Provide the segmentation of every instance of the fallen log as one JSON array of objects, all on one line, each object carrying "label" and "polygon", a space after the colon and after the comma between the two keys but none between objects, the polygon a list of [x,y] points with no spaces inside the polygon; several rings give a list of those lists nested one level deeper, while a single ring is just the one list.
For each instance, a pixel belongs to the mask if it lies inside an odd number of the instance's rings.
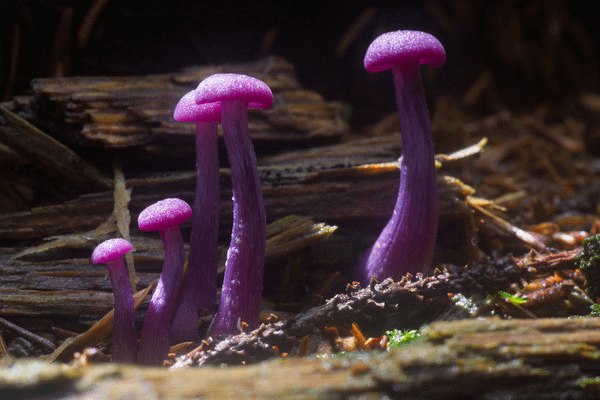
[{"label": "fallen log", "polygon": [[504,320],[489,319],[434,323],[422,330],[423,336],[410,344],[383,353],[375,351],[318,358],[284,358],[253,365],[226,368],[216,367],[189,368],[168,372],[160,368],[143,368],[111,364],[86,366],[84,362],[70,366],[30,360],[4,361],[0,368],[0,397],[7,398],[30,396],[41,392],[71,399],[128,397],[137,398],[189,399],[203,397],[218,399],[233,398],[291,398],[295,399],[375,397],[440,399],[465,398],[476,400],[510,398],[530,399],[598,398],[600,369],[597,359],[600,352],[600,320],[593,318],[570,319]]}]

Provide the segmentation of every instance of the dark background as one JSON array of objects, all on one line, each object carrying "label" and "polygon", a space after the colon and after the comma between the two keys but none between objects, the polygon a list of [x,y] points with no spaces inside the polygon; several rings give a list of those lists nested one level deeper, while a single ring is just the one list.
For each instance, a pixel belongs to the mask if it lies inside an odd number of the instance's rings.
[{"label": "dark background", "polygon": [[[151,74],[173,72],[189,66],[250,61],[268,54],[282,55],[296,65],[299,78],[305,87],[322,93],[327,99],[346,101],[354,107],[352,123],[355,129],[374,122],[395,109],[389,74],[370,74],[363,70],[362,61],[367,46],[378,34],[399,29],[413,29],[427,31],[440,39],[447,51],[447,63],[441,70],[424,72],[424,81],[430,98],[442,93],[460,97],[484,71],[491,74],[497,94],[493,99],[472,109],[472,113],[487,114],[502,107],[525,108],[542,100],[560,101],[582,91],[597,91],[599,85],[597,55],[599,28],[594,14],[582,2],[550,1],[403,1],[392,7],[365,1],[309,1],[287,2],[253,1],[127,1],[105,0],[96,1],[34,0],[0,2],[0,97],[5,100],[26,92],[32,78],[56,76]],[[336,52],[336,48],[362,14],[365,20],[345,50]]]}]

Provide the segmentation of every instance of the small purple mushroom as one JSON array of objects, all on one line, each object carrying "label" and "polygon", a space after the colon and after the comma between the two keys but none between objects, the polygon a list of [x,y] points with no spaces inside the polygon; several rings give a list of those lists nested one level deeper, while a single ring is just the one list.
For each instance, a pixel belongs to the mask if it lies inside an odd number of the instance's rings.
[{"label": "small purple mushroom", "polygon": [[198,104],[221,102],[222,112],[222,123],[225,143],[231,168],[233,199],[233,225],[231,241],[227,256],[224,280],[219,308],[211,327],[211,334],[231,334],[238,333],[242,322],[247,323],[250,330],[259,326],[260,304],[261,304],[266,241],[266,218],[260,181],[258,175],[257,162],[248,127],[247,108],[271,108],[273,98],[271,90],[264,82],[249,76],[234,74],[215,74],[201,82],[195,92],[195,99]]},{"label": "small purple mushroom", "polygon": [[366,285],[374,275],[379,281],[389,277],[396,279],[407,273],[425,272],[431,265],[437,229],[438,215],[438,203],[433,144],[428,111],[421,86],[420,67],[422,63],[439,68],[445,61],[445,50],[439,41],[430,34],[416,31],[397,31],[383,34],[374,40],[369,47],[365,56],[364,65],[369,72],[377,72],[391,68],[394,79],[397,106],[402,132],[402,155],[400,165],[401,175],[399,192],[392,217],[367,255],[366,261],[360,263],[357,273],[359,280]]},{"label": "small purple mushroom", "polygon": [[171,343],[190,341],[199,342],[201,339],[197,330],[198,320],[198,309],[203,308],[212,315],[215,311],[217,290],[219,210],[220,189],[219,178],[218,139],[217,125],[221,118],[221,106],[219,102],[199,105],[195,103],[193,90],[181,98],[174,111],[174,119],[179,121],[196,122],[196,159],[197,181],[192,216],[192,225],[188,263],[177,306],[171,326]]},{"label": "small purple mushroom", "polygon": [[127,271],[121,256],[132,250],[131,244],[125,239],[117,238],[104,241],[95,248],[92,254],[91,259],[93,264],[105,263],[108,269],[114,293],[115,301],[113,329],[112,359],[116,362],[123,363],[135,363],[137,350],[137,344],[135,326],[134,301]]},{"label": "small purple mushroom", "polygon": [[162,239],[164,247],[164,261],[161,276],[149,304],[144,320],[141,333],[140,351],[138,357],[138,363],[145,365],[162,365],[168,354],[170,347],[169,335],[171,318],[176,305],[182,283],[185,258],[185,249],[179,226],[191,217],[192,211],[189,205],[185,201],[175,198],[169,198],[160,201],[146,208],[139,214],[138,221],[139,228],[144,231],[158,231]]}]

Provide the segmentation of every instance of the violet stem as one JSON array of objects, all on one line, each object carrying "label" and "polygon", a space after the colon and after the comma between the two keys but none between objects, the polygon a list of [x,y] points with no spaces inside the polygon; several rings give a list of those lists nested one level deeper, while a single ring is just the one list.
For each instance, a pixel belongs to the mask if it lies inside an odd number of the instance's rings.
[{"label": "violet stem", "polygon": [[185,250],[179,225],[159,232],[163,242],[165,254],[162,272],[158,283],[147,310],[142,327],[140,349],[138,360],[142,365],[161,365],[168,355],[170,347],[169,335],[171,318],[178,298],[183,278],[183,268],[185,260]]},{"label": "violet stem", "polygon": [[115,302],[113,326],[112,351],[112,357],[113,361],[123,363],[135,363],[137,350],[137,337],[135,327],[135,319],[134,302],[131,287],[127,270],[121,257],[107,262],[106,262],[113,289]]},{"label": "violet stem", "polygon": [[266,240],[266,218],[255,153],[250,137],[247,119],[247,103],[240,101],[222,102],[222,112],[224,137],[231,168],[233,200],[233,224],[231,241],[227,256],[226,267],[220,305],[211,329],[212,334],[232,334],[239,333],[240,322],[247,322],[249,330],[258,327],[261,306]]},{"label": "violet stem", "polygon": [[398,112],[400,120],[402,136],[402,156],[400,168],[401,177],[398,196],[392,217],[373,246],[367,259],[366,274],[361,280],[366,285],[374,274],[380,281],[390,276],[396,280],[406,273],[424,272],[430,267],[434,250],[438,218],[438,203],[434,153],[428,110],[421,86],[419,63],[412,63],[407,65],[393,67],[393,72]]},{"label": "violet stem", "polygon": [[173,344],[185,341],[199,342],[201,338],[197,330],[198,314],[198,307],[204,308],[211,314],[215,313],[217,291],[219,208],[220,192],[218,150],[218,122],[196,122],[196,167],[197,173],[196,192],[194,200],[192,215],[192,225],[188,263],[178,305],[173,318],[171,332],[171,340]]}]

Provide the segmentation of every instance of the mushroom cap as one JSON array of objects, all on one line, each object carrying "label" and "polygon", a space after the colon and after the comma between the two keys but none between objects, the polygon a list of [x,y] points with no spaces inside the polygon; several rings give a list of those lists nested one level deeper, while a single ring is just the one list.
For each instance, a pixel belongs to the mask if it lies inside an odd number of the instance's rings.
[{"label": "mushroom cap", "polygon": [[439,67],[444,64],[446,55],[443,47],[437,38],[427,33],[419,31],[402,30],[382,34],[373,41],[368,48],[364,60],[364,65],[366,70],[372,72],[378,72],[389,69],[401,64],[416,62],[419,64],[426,64],[433,67]]},{"label": "mushroom cap", "polygon": [[179,225],[189,219],[192,213],[191,207],[183,200],[176,198],[168,198],[157,202],[143,210],[138,217],[138,225],[141,230],[146,231],[162,231]]},{"label": "mushroom cap", "polygon": [[96,247],[92,253],[91,259],[93,264],[104,263],[114,260],[119,258],[126,253],[132,250],[132,246],[127,240],[120,238],[113,238],[115,239],[110,239],[103,242]]},{"label": "mushroom cap", "polygon": [[195,92],[195,100],[197,104],[228,101],[242,101],[248,103],[248,108],[259,108],[263,109],[271,107],[273,102],[273,95],[271,89],[262,81],[256,78],[239,74],[226,73],[222,74],[215,74],[208,77],[199,84]]},{"label": "mushroom cap", "polygon": [[197,104],[194,99],[195,95],[195,89],[185,94],[179,101],[174,110],[174,119],[178,121],[191,122],[217,122],[221,120],[221,102]]}]

